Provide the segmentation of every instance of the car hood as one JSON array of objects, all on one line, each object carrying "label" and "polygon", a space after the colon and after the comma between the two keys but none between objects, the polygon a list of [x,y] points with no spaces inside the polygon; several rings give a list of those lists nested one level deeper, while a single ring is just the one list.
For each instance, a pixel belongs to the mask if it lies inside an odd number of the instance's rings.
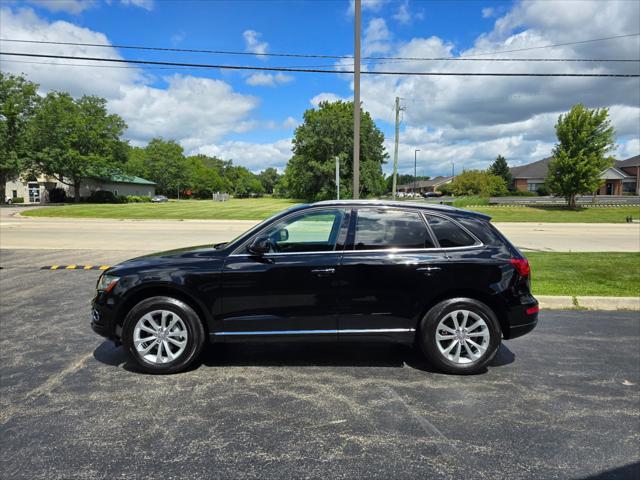
[{"label": "car hood", "polygon": [[133,270],[141,270],[162,267],[169,267],[173,265],[180,265],[200,260],[205,260],[210,261],[218,258],[222,259],[224,255],[220,250],[216,250],[212,245],[203,245],[201,246],[187,247],[173,250],[158,252],[130,259],[113,266],[106,272],[110,274],[115,273],[124,273]]}]

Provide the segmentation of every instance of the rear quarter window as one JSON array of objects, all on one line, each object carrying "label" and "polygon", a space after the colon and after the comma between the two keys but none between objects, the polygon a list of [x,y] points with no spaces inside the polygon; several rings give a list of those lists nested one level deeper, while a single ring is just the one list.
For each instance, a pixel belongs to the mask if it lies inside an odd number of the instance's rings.
[{"label": "rear quarter window", "polygon": [[503,241],[489,222],[489,221],[471,217],[461,217],[455,219],[472,233],[486,245],[495,246],[503,246]]},{"label": "rear quarter window", "polygon": [[475,239],[450,219],[438,216],[427,215],[428,222],[441,248],[452,248],[472,246],[477,243]]}]

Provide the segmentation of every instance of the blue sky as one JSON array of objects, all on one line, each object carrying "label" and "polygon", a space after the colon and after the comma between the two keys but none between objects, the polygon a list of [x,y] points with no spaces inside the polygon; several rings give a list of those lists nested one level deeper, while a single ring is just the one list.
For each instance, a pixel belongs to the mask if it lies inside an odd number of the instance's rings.
[{"label": "blue sky", "polygon": [[[123,116],[129,125],[127,135],[133,144],[143,144],[155,135],[178,140],[188,153],[205,153],[233,159],[255,171],[271,166],[283,169],[290,154],[290,139],[304,112],[322,99],[352,98],[352,85],[348,75],[251,73],[215,70],[134,68],[122,69],[16,63],[14,58],[0,57],[0,66],[6,71],[23,72],[41,85],[41,91],[66,90],[75,95],[96,93],[108,99],[111,110]],[[405,98],[400,151],[400,171],[412,170],[414,148],[420,148],[420,172],[431,176],[449,172],[452,160],[459,168],[483,168],[499,153],[515,165],[547,157],[554,142],[553,126],[558,115],[575,103],[609,107],[618,133],[618,158],[640,154],[640,82],[636,79],[551,79],[367,77],[362,80],[362,102],[384,132],[390,154],[393,140],[393,103],[396,95]],[[353,47],[353,17],[348,0],[279,1],[61,0],[36,0],[27,2],[3,1],[0,19],[1,37],[7,38],[226,50],[249,52],[351,55]],[[547,1],[516,2],[464,1],[371,0],[363,2],[363,54],[374,56],[428,56],[447,57],[584,40],[640,31],[639,2]],[[336,60],[135,51],[125,49],[23,45],[0,43],[2,51],[39,52],[120,58],[267,66],[317,66],[333,68]],[[412,62],[379,64],[374,68],[390,70],[579,72],[638,71],[638,64],[498,64],[443,61],[433,64]],[[504,57],[639,58],[640,50],[638,36],[624,39],[498,55]]]}]

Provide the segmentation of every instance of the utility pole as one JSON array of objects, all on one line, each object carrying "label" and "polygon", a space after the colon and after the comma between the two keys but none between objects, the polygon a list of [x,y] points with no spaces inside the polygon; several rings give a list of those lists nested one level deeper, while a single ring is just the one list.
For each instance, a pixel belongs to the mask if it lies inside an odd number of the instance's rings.
[{"label": "utility pole", "polygon": [[335,178],[337,194],[337,200],[340,200],[340,157],[336,155],[335,174]]},{"label": "utility pole", "polygon": [[421,149],[415,149],[414,152],[414,186],[413,190],[414,196],[415,196],[417,185],[417,152],[421,151],[419,150]]},{"label": "utility pole", "polygon": [[392,198],[395,199],[397,195],[397,179],[398,157],[399,133],[400,115],[400,111],[405,109],[400,106],[400,97],[395,97],[395,134],[394,157],[393,171],[392,184]]},{"label": "utility pole", "polygon": [[455,177],[455,164],[453,160],[452,163],[452,175],[450,176]]},{"label": "utility pole", "polygon": [[359,171],[360,165],[360,56],[361,34],[361,0],[355,0],[354,5],[354,98],[354,133],[353,156],[353,199],[359,199],[360,179]]}]

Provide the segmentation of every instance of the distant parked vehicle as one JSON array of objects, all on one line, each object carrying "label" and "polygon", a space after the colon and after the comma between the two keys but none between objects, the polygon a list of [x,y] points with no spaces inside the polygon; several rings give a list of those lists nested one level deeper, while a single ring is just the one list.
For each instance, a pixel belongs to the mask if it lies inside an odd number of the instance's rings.
[{"label": "distant parked vehicle", "polygon": [[5,199],[5,203],[8,204],[12,204],[13,202],[12,198],[10,197],[6,197]]},{"label": "distant parked vehicle", "polygon": [[152,197],[151,202],[156,203],[158,203],[167,202],[169,198],[163,195],[156,195]]},{"label": "distant parked vehicle", "polygon": [[440,192],[426,192],[422,194],[424,198],[429,198],[440,197],[444,195]]}]

